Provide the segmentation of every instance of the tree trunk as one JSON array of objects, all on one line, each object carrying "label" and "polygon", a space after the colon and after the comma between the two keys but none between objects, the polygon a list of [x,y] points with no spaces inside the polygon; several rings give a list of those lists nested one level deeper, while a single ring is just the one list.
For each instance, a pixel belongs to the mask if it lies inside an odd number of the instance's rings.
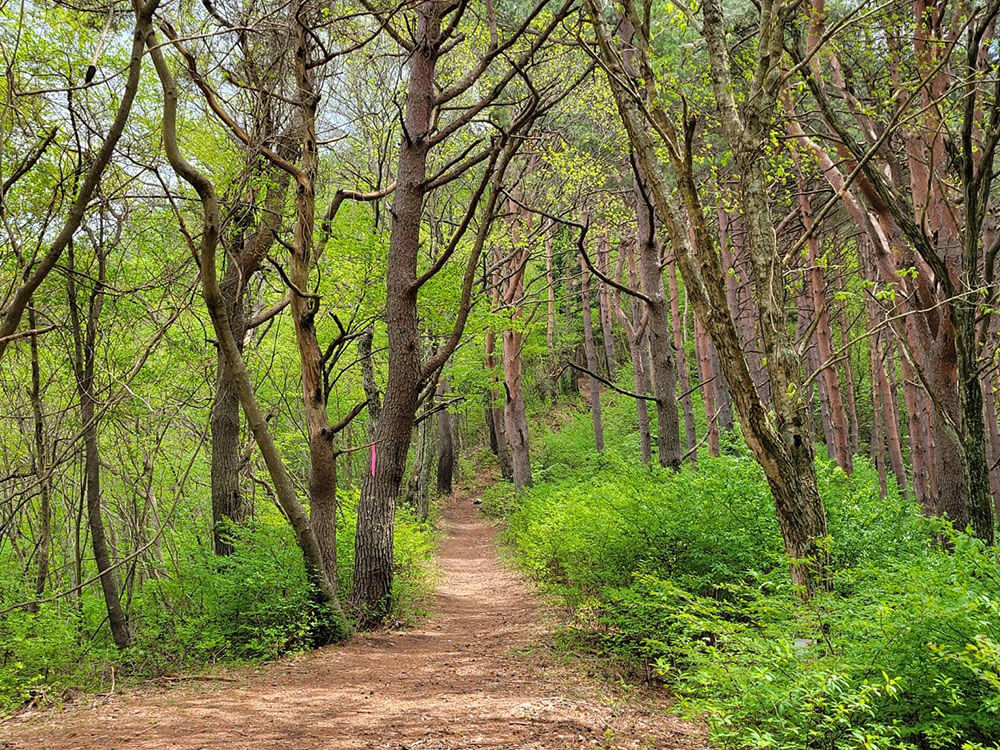
[{"label": "tree trunk", "polygon": [[[589,289],[589,272],[582,256],[580,262],[581,272],[580,291],[584,336],[584,349],[587,369],[596,374],[599,366],[594,337]],[[604,447],[604,437],[600,395],[600,382],[594,376],[589,376],[589,394],[595,443],[598,452],[603,451]]]},{"label": "tree trunk", "polygon": [[[605,371],[609,380],[615,381],[617,371],[617,365],[614,345],[613,330],[613,315],[611,307],[610,293],[607,284],[602,282],[599,286],[598,298],[599,318],[601,329],[605,363]],[[609,275],[609,251],[606,238],[602,236],[599,241],[597,249],[597,264],[603,274]]]},{"label": "tree trunk", "polygon": [[[635,393],[645,395],[649,393],[650,389],[646,352],[648,348],[646,337],[646,327],[648,320],[643,321],[643,302],[635,296],[631,296],[631,320],[624,321],[625,311],[619,306],[619,312],[623,319],[628,337],[629,349],[633,372],[633,381]],[[637,423],[640,441],[640,451],[642,463],[646,466],[652,458],[650,424],[646,399],[635,399],[637,412]],[[630,243],[624,242],[620,250],[625,256],[625,264],[627,268],[629,285],[633,289],[638,289],[640,285],[635,258]]]},{"label": "tree trunk", "polygon": [[511,450],[511,464],[512,480],[516,491],[533,485],[530,459],[527,424],[522,381],[522,333],[506,329],[503,333],[503,353],[504,379],[506,396],[504,406],[505,435]]},{"label": "tree trunk", "polygon": [[694,449],[697,441],[691,393],[689,370],[686,359],[686,349],[684,341],[684,328],[680,314],[679,295],[676,267],[676,262],[671,262],[668,267],[668,273],[669,291],[671,299],[671,313],[674,347],[678,357],[678,365],[679,381],[681,392],[681,405],[684,419],[686,444],[684,449],[690,453],[690,461],[695,464],[697,460],[697,453]]},{"label": "tree trunk", "polygon": [[[445,496],[452,494],[455,449],[453,439],[454,425],[454,415],[446,408],[439,411],[437,417],[439,436],[438,442],[437,489],[439,494]],[[449,386],[447,378],[443,378],[439,383],[437,391],[437,398],[442,401],[448,390]]]},{"label": "tree trunk", "polygon": [[853,470],[848,424],[833,351],[832,325],[827,310],[827,299],[818,243],[812,233],[814,221],[804,179],[800,170],[798,180],[798,203],[803,226],[809,236],[807,243],[808,279],[809,297],[812,307],[812,314],[818,318],[814,326],[817,366],[821,368],[822,389],[827,411],[827,422],[831,435],[832,450],[831,456],[843,470],[849,473]]},{"label": "tree trunk", "polygon": [[705,416],[709,450],[710,455],[716,457],[720,456],[720,447],[718,427],[718,415],[716,393],[716,377],[712,369],[707,340],[707,333],[700,321],[696,316],[695,321],[695,340],[699,371],[699,384],[702,394]]},{"label": "tree trunk", "polygon": [[297,493],[272,436],[266,419],[259,405],[242,357],[229,325],[228,315],[217,279],[216,260],[220,223],[219,206],[213,183],[183,158],[177,145],[176,127],[177,92],[175,82],[153,34],[147,39],[149,53],[154,63],[163,93],[163,113],[162,128],[164,149],[174,172],[196,190],[202,203],[203,221],[200,254],[202,292],[218,342],[237,385],[237,391],[249,426],[270,474],[278,503],[294,531],[297,543],[302,553],[307,579],[313,587],[317,603],[326,607],[329,615],[319,636],[325,640],[339,639],[349,634],[350,628],[343,614],[335,588],[325,574],[322,553],[305,511],[298,500]]},{"label": "tree trunk", "polygon": [[132,644],[127,621],[120,599],[117,578],[113,569],[102,516],[101,477],[101,463],[98,440],[99,417],[96,412],[94,388],[97,336],[101,309],[103,305],[106,263],[100,248],[94,248],[98,255],[98,270],[97,279],[89,301],[85,333],[81,325],[74,278],[75,273],[73,246],[70,242],[68,254],[70,270],[67,276],[67,287],[74,344],[74,367],[80,403],[80,414],[83,427],[87,519],[95,561],[98,571],[113,639],[118,649],[126,649]]},{"label": "tree trunk", "polygon": [[[210,426],[211,436],[211,499],[213,522],[213,544],[216,554],[227,555],[234,551],[226,525],[244,523],[251,513],[251,507],[241,490],[239,471],[242,463],[240,431],[241,427],[240,402],[235,379],[220,348],[217,354],[217,373]],[[250,237],[238,236],[233,239],[238,251],[233,253],[219,286],[223,297],[235,343],[242,355],[248,324],[245,295],[248,280],[258,270],[263,259],[274,243],[275,232],[279,227],[286,198],[289,179],[286,172],[271,169],[265,173],[271,179],[265,197],[263,215],[257,229]]]},{"label": "tree trunk", "polygon": [[649,320],[647,327],[651,364],[651,380],[656,403],[658,429],[657,434],[658,457],[661,466],[679,470],[682,455],[680,440],[677,401],[677,374],[668,319],[669,311],[665,294],[659,249],[655,239],[653,221],[653,211],[648,194],[645,173],[637,162],[634,166],[634,186],[637,221],[637,251],[642,289],[648,300]]},{"label": "tree trunk", "polygon": [[[38,540],[36,554],[37,566],[34,590],[36,602],[29,607],[30,611],[37,612],[38,606],[37,601],[43,598],[48,577],[52,536],[51,483],[48,473],[47,456],[44,433],[40,370],[37,336],[30,336],[31,376],[31,389],[30,394],[33,420],[34,454],[34,473],[38,480],[40,500]],[[37,317],[33,304],[29,304],[28,309],[29,328],[33,330],[37,328]]]},{"label": "tree trunk", "polygon": [[[509,481],[513,481],[513,468],[511,464],[511,457],[505,429],[505,410],[504,406],[497,407],[498,397],[497,391],[491,387],[487,394],[487,420],[490,431],[490,437],[491,448],[498,459],[502,478]],[[491,330],[487,330],[485,338],[485,359],[486,367],[492,373],[496,373],[497,365],[495,355],[495,333]],[[494,383],[497,379],[495,374],[493,374]]]},{"label": "tree trunk", "polygon": [[[764,404],[756,390],[727,302],[725,280],[715,236],[708,225],[694,169],[690,146],[694,123],[686,118],[682,137],[660,107],[649,55],[648,39],[640,38],[638,48],[649,98],[643,109],[621,83],[632,80],[611,41],[596,0],[586,2],[622,120],[649,188],[648,192],[674,246],[687,292],[703,325],[712,337],[749,445],[768,479],[790,565],[791,578],[806,594],[830,588],[830,558],[825,511],[818,490],[811,436],[808,432],[800,377],[801,363],[787,329],[783,265],[767,200],[768,186],[759,144],[769,141],[781,72],[785,21],[793,6],[761,6],[767,11],[761,19],[754,78],[741,106],[736,103],[726,40],[726,25],[719,0],[706,0],[702,5],[703,33],[708,49],[710,79],[723,129],[741,175],[740,193],[747,222],[756,301],[760,309],[773,412]],[[690,241],[676,207],[676,194],[662,178],[646,115],[655,119],[658,135],[668,142],[666,151],[692,230]]]},{"label": "tree trunk", "polygon": [[395,502],[402,482],[422,378],[422,363],[418,322],[416,278],[432,121],[435,115],[435,71],[438,60],[438,42],[443,8],[424,2],[418,7],[415,50],[409,57],[409,83],[405,101],[404,134],[399,146],[396,187],[393,196],[386,282],[386,319],[389,352],[388,373],[383,405],[375,432],[376,454],[375,472],[367,474],[362,486],[355,546],[354,584],[350,601],[361,610],[363,622],[380,622],[388,612],[392,587]]},{"label": "tree trunk", "polygon": [[[211,496],[214,550],[217,555],[229,555],[234,551],[227,524],[239,524],[245,521],[249,509],[240,489],[239,470],[241,461],[240,440],[240,403],[235,383],[221,348],[217,354],[217,374],[210,426],[211,434]],[[226,271],[221,286],[234,338],[241,351],[246,327],[245,312],[237,273]]]}]

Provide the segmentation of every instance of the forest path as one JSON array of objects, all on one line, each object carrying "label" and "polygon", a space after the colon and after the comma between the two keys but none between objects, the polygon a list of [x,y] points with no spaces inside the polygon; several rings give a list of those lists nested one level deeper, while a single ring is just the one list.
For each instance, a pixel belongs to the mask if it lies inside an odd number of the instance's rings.
[{"label": "forest path", "polygon": [[706,747],[698,730],[665,713],[662,700],[613,686],[607,681],[587,676],[579,660],[561,663],[550,644],[553,624],[530,586],[497,558],[496,529],[479,515],[473,487],[458,490],[442,507],[444,526],[439,552],[440,578],[428,618],[416,629],[361,634],[342,646],[332,646],[255,669],[226,672],[229,682],[187,682],[167,688],[146,688],[88,700],[61,710],[47,709],[0,724],[0,747],[12,750],[201,750],[287,750],[367,748],[408,749],[507,748],[664,748],[686,750]]}]

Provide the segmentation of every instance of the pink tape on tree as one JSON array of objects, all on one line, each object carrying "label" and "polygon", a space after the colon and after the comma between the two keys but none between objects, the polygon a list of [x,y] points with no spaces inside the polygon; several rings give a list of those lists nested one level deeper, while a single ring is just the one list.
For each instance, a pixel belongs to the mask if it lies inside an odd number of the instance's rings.
[{"label": "pink tape on tree", "polygon": [[371,462],[370,469],[372,478],[375,476],[376,460],[376,447],[375,443],[371,443]]}]

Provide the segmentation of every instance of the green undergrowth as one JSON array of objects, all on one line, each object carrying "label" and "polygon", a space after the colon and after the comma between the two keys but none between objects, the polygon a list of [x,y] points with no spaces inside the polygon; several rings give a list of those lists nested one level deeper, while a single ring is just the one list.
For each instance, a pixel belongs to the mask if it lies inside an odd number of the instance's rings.
[{"label": "green undergrowth", "polygon": [[[632,406],[622,402],[606,407],[607,451],[596,454],[587,412],[535,439],[536,487],[517,496],[501,483],[483,497],[486,511],[507,518],[506,537],[521,567],[574,607],[574,642],[623,660],[665,682],[677,696],[679,711],[704,720],[717,747],[780,750],[863,748],[996,748],[1000,737],[1000,567],[995,554],[975,540],[926,519],[893,489],[881,499],[875,469],[862,457],[850,477],[825,459],[817,462],[821,492],[827,507],[835,571],[834,592],[804,604],[791,586],[771,498],[761,472],[735,437],[726,441],[726,453],[676,473],[640,466],[635,436],[627,431]],[[943,535],[951,536],[951,553],[934,543]]]},{"label": "green undergrowth", "polygon": [[[127,571],[134,582],[126,596],[133,646],[120,653],[111,640],[99,586],[87,586],[79,597],[67,596],[41,606],[36,614],[18,608],[0,616],[0,713],[12,710],[28,702],[57,699],[68,690],[94,690],[108,684],[113,670],[118,680],[139,680],[185,670],[203,670],[219,664],[254,663],[320,645],[327,615],[314,606],[301,555],[287,523],[274,508],[266,508],[254,522],[233,531],[235,554],[221,559],[208,550],[203,529],[179,527],[167,537],[162,562]],[[432,555],[436,539],[431,523],[419,523],[407,509],[397,511],[394,590],[390,622],[401,626],[423,616],[423,607],[433,583]],[[357,493],[341,492],[338,544],[339,588],[346,593],[351,585]],[[12,560],[0,560],[0,609],[31,598]]]}]

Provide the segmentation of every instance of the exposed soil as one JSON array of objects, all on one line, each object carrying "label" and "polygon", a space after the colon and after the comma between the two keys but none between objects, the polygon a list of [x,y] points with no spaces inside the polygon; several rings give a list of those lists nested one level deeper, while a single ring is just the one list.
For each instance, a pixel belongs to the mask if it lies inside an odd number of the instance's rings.
[{"label": "exposed soil", "polygon": [[581,661],[561,658],[550,645],[553,619],[526,582],[497,559],[496,530],[479,516],[470,491],[460,491],[443,505],[444,533],[440,547],[440,580],[429,616],[418,629],[359,635],[344,645],[330,647],[254,669],[232,670],[223,681],[185,681],[169,687],[150,687],[87,700],[61,709],[44,709],[0,723],[0,747],[12,750],[274,749],[286,750],[366,748],[416,749],[489,748],[662,748],[685,750],[706,748],[700,730],[665,713],[667,699],[655,692],[626,689],[588,675]]}]

